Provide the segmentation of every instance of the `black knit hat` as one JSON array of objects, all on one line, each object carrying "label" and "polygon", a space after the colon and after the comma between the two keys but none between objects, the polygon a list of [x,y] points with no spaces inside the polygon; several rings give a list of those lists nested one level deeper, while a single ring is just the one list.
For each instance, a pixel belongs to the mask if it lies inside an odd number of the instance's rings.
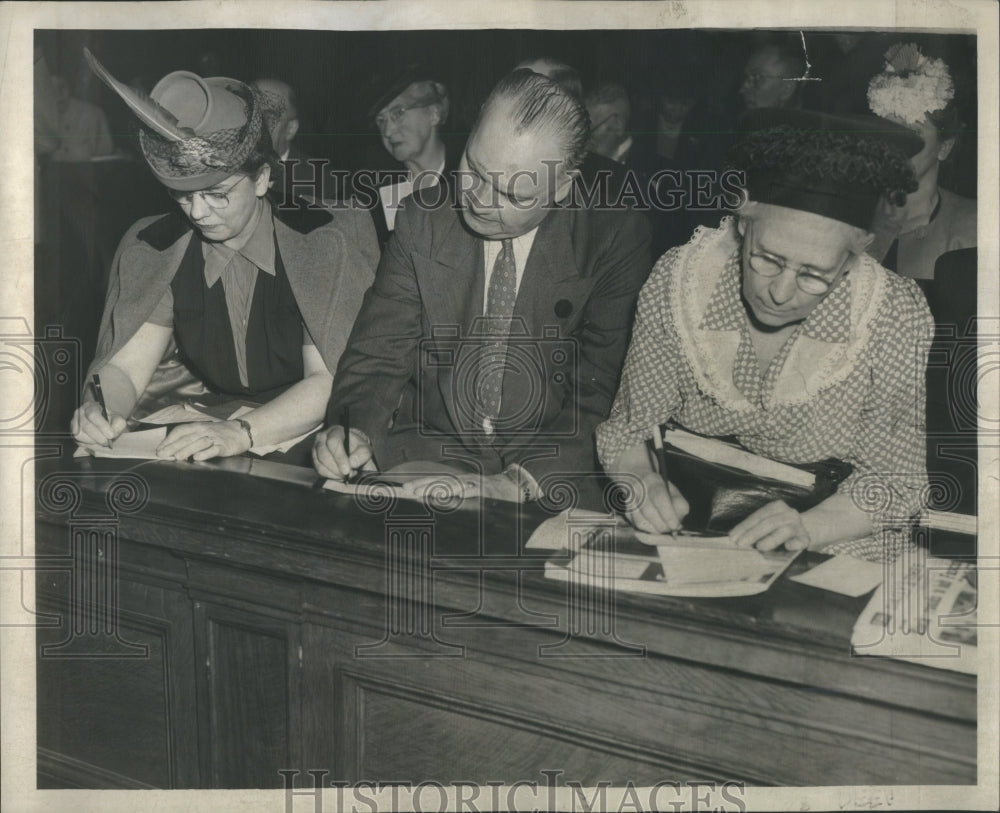
[{"label": "black knit hat", "polygon": [[400,71],[389,74],[382,74],[374,77],[369,87],[369,95],[374,99],[368,109],[367,115],[369,119],[373,119],[385,106],[412,84],[416,82],[432,82],[441,83],[438,71],[424,63],[411,63]]},{"label": "black knit hat", "polygon": [[748,196],[751,200],[811,212],[865,229],[870,228],[878,200],[884,196],[897,203],[918,187],[908,159],[924,147],[921,137],[909,129],[877,117],[833,115],[813,111],[763,108],[750,111],[740,119],[739,128],[745,135],[729,154],[731,165],[745,172]]}]

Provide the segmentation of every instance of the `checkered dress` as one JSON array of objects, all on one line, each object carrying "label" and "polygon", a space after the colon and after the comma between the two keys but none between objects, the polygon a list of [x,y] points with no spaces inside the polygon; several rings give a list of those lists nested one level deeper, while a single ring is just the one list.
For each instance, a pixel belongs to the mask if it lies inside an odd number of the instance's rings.
[{"label": "checkered dress", "polygon": [[688,243],[661,256],[641,293],[631,343],[610,419],[597,427],[598,452],[605,471],[613,472],[621,452],[650,438],[652,426],[674,420],[689,430],[712,436],[734,435],[750,451],[788,463],[807,463],[831,457],[849,461],[856,468],[839,490],[851,494],[857,504],[883,521],[897,522],[918,511],[927,485],[923,430],[926,355],[933,332],[933,320],[917,284],[889,273],[865,255],[797,327],[762,374],[751,340],[747,316],[741,301],[740,243],[734,220],[727,218],[717,230],[699,229]]}]

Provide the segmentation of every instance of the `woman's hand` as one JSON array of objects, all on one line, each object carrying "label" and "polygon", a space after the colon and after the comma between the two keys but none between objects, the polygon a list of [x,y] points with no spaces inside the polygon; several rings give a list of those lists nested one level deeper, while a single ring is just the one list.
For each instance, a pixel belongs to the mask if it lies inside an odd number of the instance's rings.
[{"label": "woman's hand", "polygon": [[126,428],[126,419],[121,415],[114,413],[109,413],[107,421],[103,416],[100,404],[95,401],[87,401],[75,411],[71,423],[71,431],[74,438],[81,445],[94,445],[108,447],[112,441],[124,432]]},{"label": "woman's hand", "polygon": [[242,454],[250,448],[251,444],[247,431],[236,421],[217,421],[215,422],[198,422],[180,425],[172,429],[156,450],[158,457],[179,460],[191,459],[195,461],[202,461],[217,457],[226,457]]},{"label": "woman's hand", "polygon": [[[637,496],[626,508],[625,515],[628,521],[638,530],[651,533],[668,533],[680,530],[682,521],[689,511],[689,505],[674,485],[666,481],[656,472],[649,471],[638,475],[646,494]],[[623,481],[623,485],[629,493],[636,491],[634,481]]]},{"label": "woman's hand", "polygon": [[783,545],[789,551],[808,548],[812,542],[811,536],[803,520],[803,515],[782,501],[775,501],[759,509],[737,525],[730,531],[729,538],[738,547],[755,547],[761,550],[773,550]]}]

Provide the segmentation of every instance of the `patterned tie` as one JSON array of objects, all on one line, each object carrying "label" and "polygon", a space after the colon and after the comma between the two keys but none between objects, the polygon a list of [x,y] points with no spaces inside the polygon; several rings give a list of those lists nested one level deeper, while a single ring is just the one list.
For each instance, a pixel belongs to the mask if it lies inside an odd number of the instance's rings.
[{"label": "patterned tie", "polygon": [[487,292],[486,332],[489,339],[484,341],[479,360],[479,374],[477,391],[482,412],[482,428],[489,440],[495,436],[495,425],[499,415],[508,336],[516,299],[516,269],[512,239],[503,239],[500,253],[495,260]]}]

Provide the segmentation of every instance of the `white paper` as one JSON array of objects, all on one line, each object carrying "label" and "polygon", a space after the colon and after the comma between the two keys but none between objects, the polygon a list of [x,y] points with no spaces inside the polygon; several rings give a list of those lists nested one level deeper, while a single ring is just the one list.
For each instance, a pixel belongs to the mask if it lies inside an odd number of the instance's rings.
[{"label": "white paper", "polygon": [[765,576],[774,572],[780,566],[755,549],[746,549],[731,547],[727,550],[714,548],[659,546],[657,549],[667,582],[673,584],[718,583],[736,581],[757,582]]},{"label": "white paper", "polygon": [[882,583],[883,577],[883,563],[863,560],[845,554],[836,556],[802,574],[792,577],[792,580],[821,589],[846,595],[856,597],[866,594]]},{"label": "white paper", "polygon": [[525,545],[525,549],[560,550],[577,550],[586,537],[573,532],[573,527],[580,523],[588,527],[607,524],[615,525],[620,524],[606,514],[584,510],[572,510],[572,524],[570,520],[570,511],[567,510],[545,521],[537,527]]},{"label": "white paper", "polygon": [[166,426],[155,429],[124,433],[113,441],[110,447],[83,445],[77,447],[74,457],[80,457],[88,455],[101,458],[146,459],[159,459],[156,453],[156,449],[165,438],[167,433]]}]

